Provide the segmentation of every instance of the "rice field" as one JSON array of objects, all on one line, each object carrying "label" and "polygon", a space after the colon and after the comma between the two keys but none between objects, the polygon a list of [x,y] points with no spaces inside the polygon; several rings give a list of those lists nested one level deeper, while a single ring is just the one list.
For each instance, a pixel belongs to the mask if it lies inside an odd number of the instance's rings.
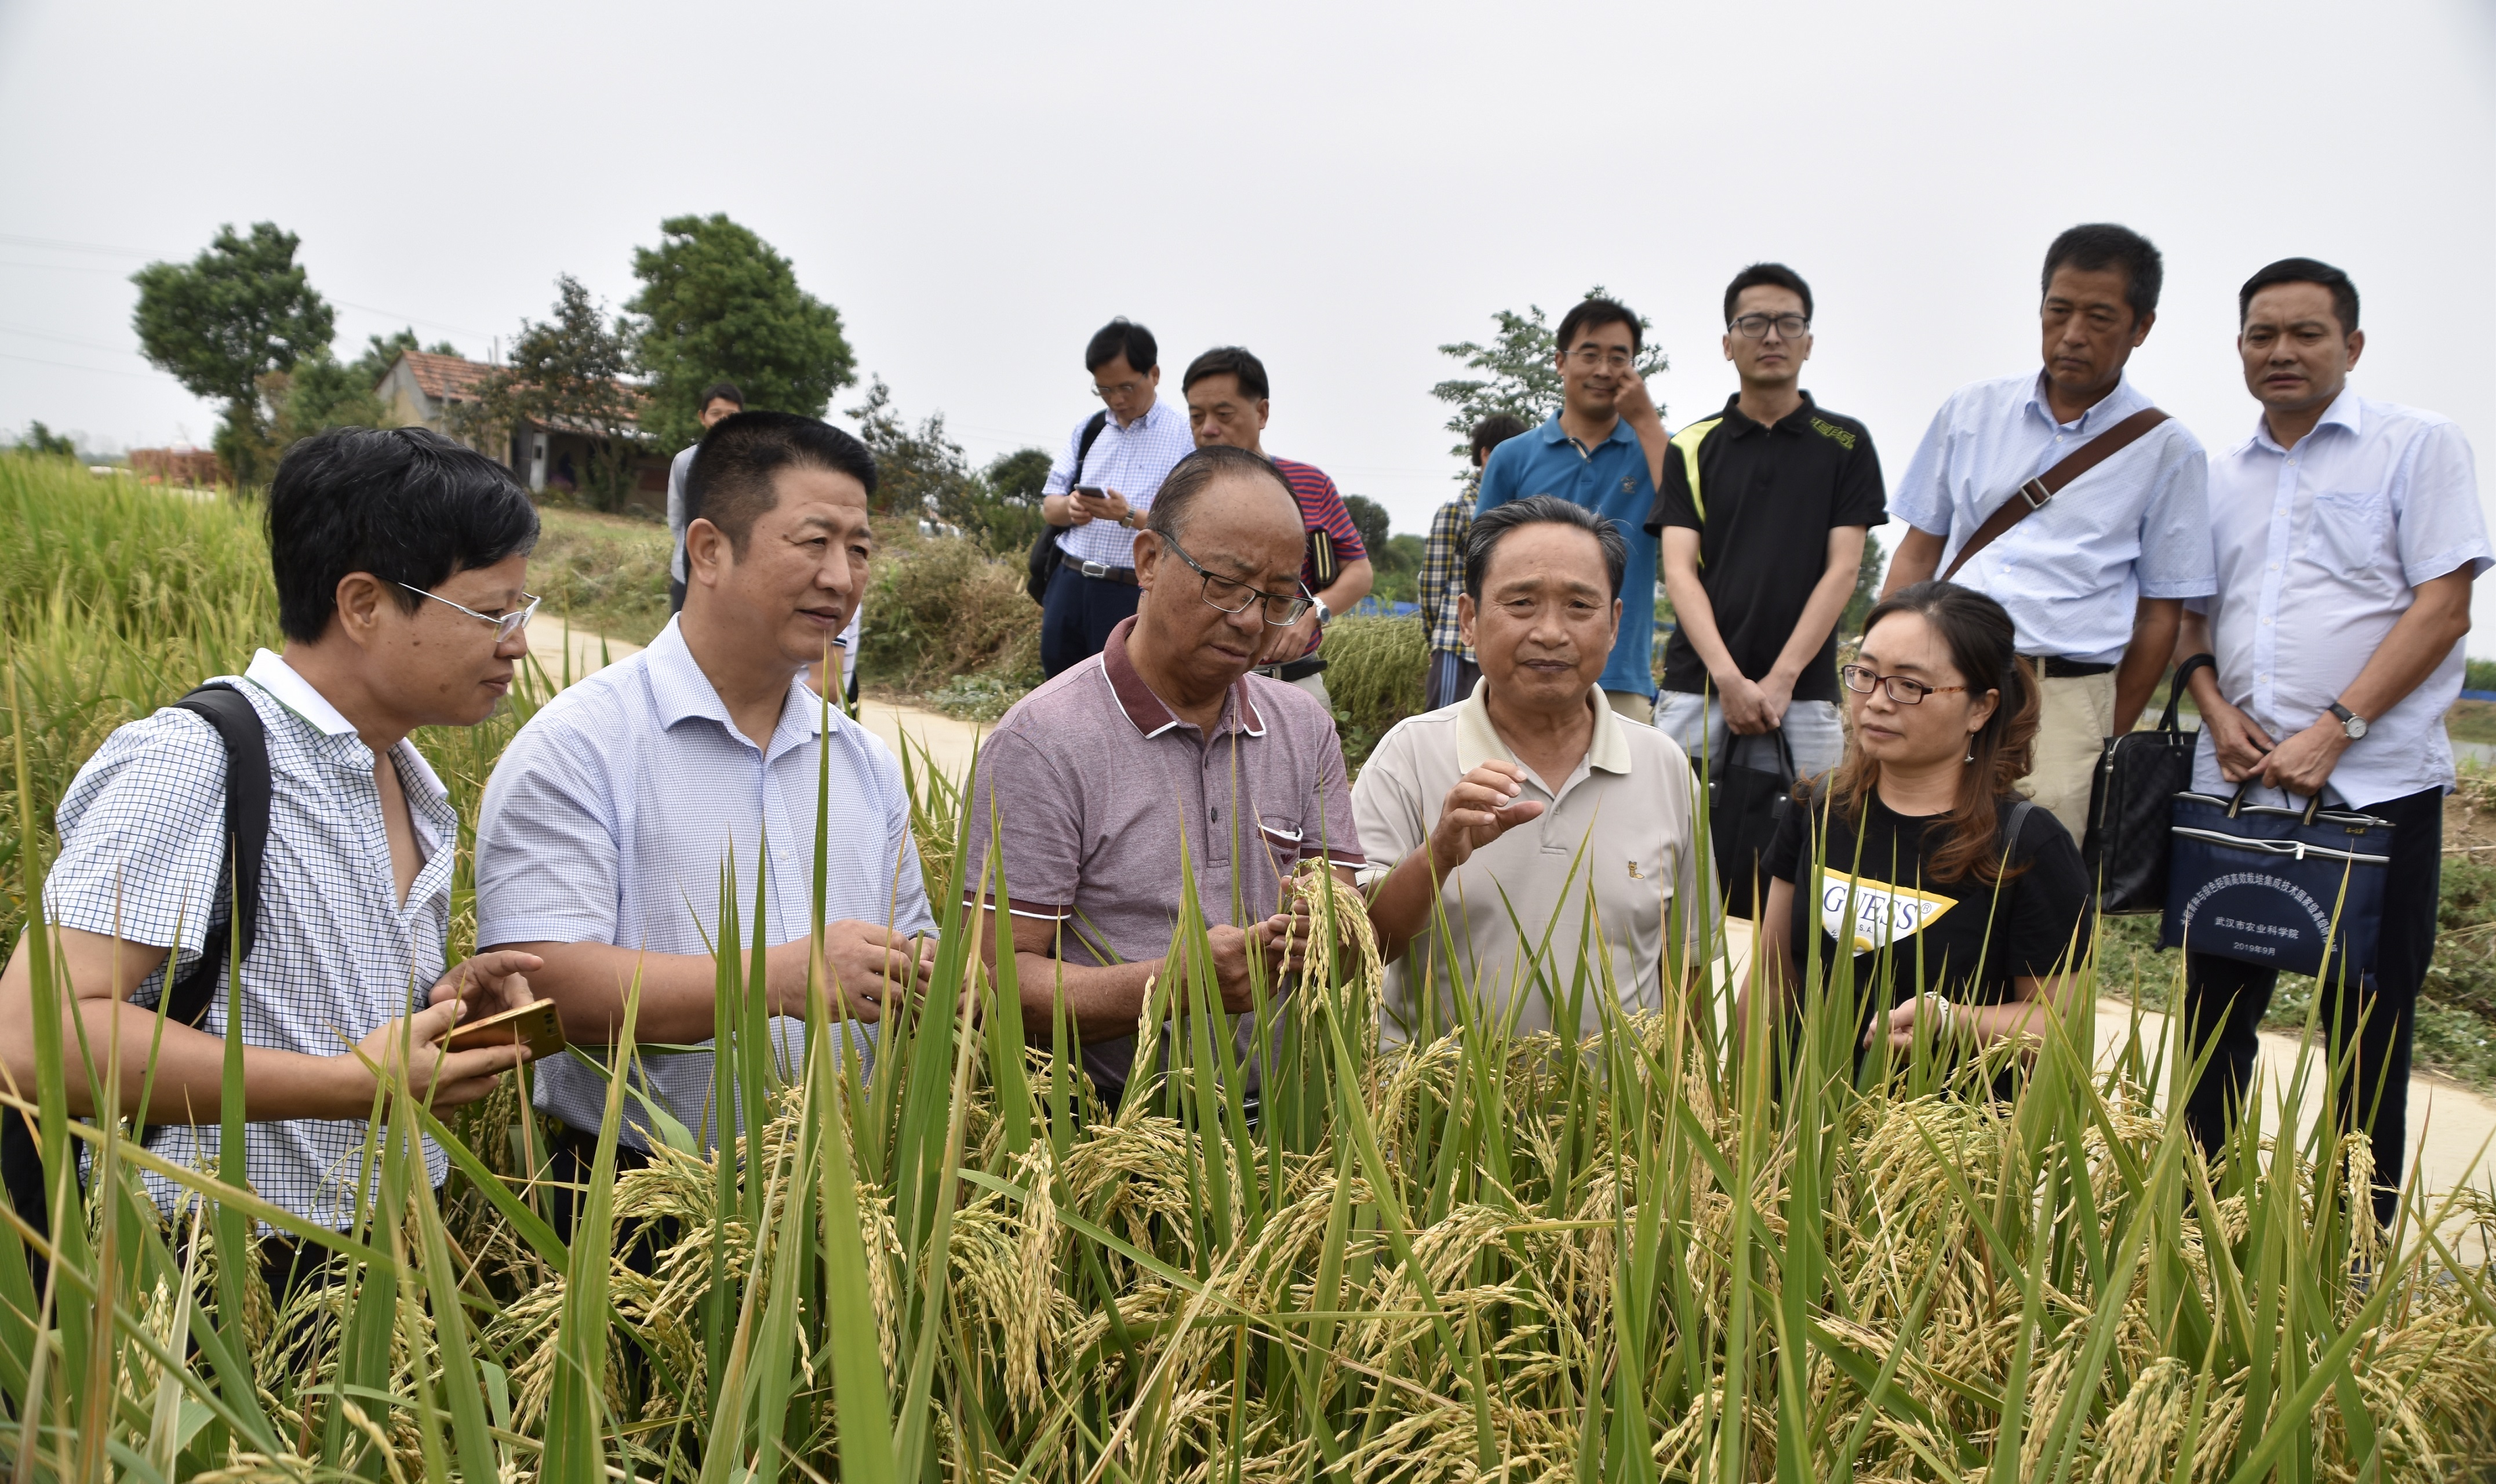
[{"label": "rice field", "polygon": [[[2349,1217],[2347,1151],[2327,1131],[2207,1167],[2153,1097],[2157,1050],[2135,1033],[2113,1065],[2092,1067],[2089,1026],[2059,1027],[2015,1103],[1961,1094],[1991,1067],[1855,1062],[1851,984],[1815,997],[1791,1032],[1722,1026],[1723,976],[1694,971],[1658,1017],[1608,1016],[1576,1046],[1469,1018],[1416,1051],[1382,1052],[1374,1030],[1379,970],[1353,896],[1303,882],[1334,946],[1310,981],[1262,987],[1255,1096],[1221,1023],[1201,917],[1188,911],[1156,990],[1131,1098],[1110,1117],[1058,1049],[1025,1044],[1013,963],[986,972],[959,920],[960,791],[905,758],[943,949],[928,1004],[887,1023],[871,1080],[818,1034],[789,1062],[764,1037],[758,939],[720,902],[717,1102],[755,1134],[713,1158],[680,1129],[649,1167],[610,1180],[624,1086],[612,1084],[584,1221],[559,1243],[520,1087],[448,1121],[403,1096],[379,1103],[362,1163],[370,1218],[345,1234],[308,1227],[239,1187],[239,1127],[221,1170],[173,1170],[116,1125],[68,1120],[57,1066],[80,1049],[47,963],[37,976],[43,1083],[7,1095],[8,1115],[34,1118],[56,1179],[87,1161],[86,1221],[64,1223],[45,1288],[32,1279],[35,1231],[0,1219],[0,1450],[17,1479],[844,1480],[859,1484],[1175,1484],[1875,1479],[2181,1481],[2484,1479],[2496,1466],[2496,1276],[2453,1255],[2460,1239],[2496,1240],[2496,1193],[2414,1197],[2391,1234]],[[0,458],[0,609],[7,616],[11,932],[49,856],[48,804],[108,727],[242,661],[274,628],[250,510],[100,488],[22,459]],[[478,732],[421,738],[469,819],[493,755],[555,675]],[[277,1310],[245,1251],[257,1222],[330,1253],[330,1282]],[[1612,1004],[1607,964],[1544,961],[1530,993]],[[192,1198],[167,1222],[140,1188],[140,1169],[175,1176]],[[454,1176],[435,1193],[414,1151],[427,1134],[452,1151]]]}]

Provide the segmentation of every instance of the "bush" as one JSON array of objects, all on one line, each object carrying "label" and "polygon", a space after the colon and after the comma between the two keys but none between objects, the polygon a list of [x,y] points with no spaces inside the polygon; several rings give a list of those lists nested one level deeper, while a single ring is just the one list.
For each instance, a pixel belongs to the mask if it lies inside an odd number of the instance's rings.
[{"label": "bush", "polygon": [[1322,652],[1328,664],[1325,676],[1349,767],[1357,771],[1381,737],[1398,721],[1422,710],[1427,639],[1418,618],[1345,617],[1330,624]]},{"label": "bush", "polygon": [[2496,691],[2496,659],[2467,659],[2465,665],[2464,688],[2474,690]]},{"label": "bush", "polygon": [[905,521],[878,521],[881,548],[865,604],[860,662],[864,678],[913,691],[928,689],[949,679],[983,671],[1032,684],[1038,680],[1040,610],[1026,595],[1023,563],[993,555],[978,542],[955,537],[924,537]]},{"label": "bush", "polygon": [[533,590],[545,597],[544,612],[563,616],[570,625],[644,646],[666,625],[672,538],[665,524],[646,520],[541,507],[541,537],[530,557],[529,576]]}]

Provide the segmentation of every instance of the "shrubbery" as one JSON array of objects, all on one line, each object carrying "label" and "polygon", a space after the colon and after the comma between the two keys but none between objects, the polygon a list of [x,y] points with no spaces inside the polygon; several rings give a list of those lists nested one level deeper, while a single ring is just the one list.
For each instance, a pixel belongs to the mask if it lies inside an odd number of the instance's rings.
[{"label": "shrubbery", "polygon": [[877,532],[880,549],[865,603],[860,663],[863,678],[912,691],[932,689],[950,679],[979,673],[997,675],[1027,687],[1039,679],[1040,611],[1025,592],[1025,570],[1019,558],[996,556],[980,543],[955,537],[921,537],[909,521],[879,521]]}]

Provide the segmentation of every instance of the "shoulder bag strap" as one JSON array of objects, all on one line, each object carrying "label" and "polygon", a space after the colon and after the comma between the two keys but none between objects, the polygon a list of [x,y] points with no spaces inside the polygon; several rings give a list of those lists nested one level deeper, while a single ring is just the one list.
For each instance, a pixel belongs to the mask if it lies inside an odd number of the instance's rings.
[{"label": "shoulder bag strap", "polygon": [[229,940],[236,964],[247,959],[255,943],[263,867],[269,829],[272,785],[264,726],[250,700],[231,685],[211,684],[197,688],[174,705],[208,721],[222,738],[228,760],[225,813],[228,849],[221,868],[233,872],[233,899],[227,924],[210,931],[199,961],[167,991],[167,1017],[194,1026],[202,1023],[221,982]]},{"label": "shoulder bag strap", "polygon": [[1973,557],[2036,510],[2043,509],[2063,488],[2134,443],[2170,416],[2162,410],[2151,406],[2123,419],[2034,479],[2021,486],[1989,514],[1941,577],[1948,582]]}]

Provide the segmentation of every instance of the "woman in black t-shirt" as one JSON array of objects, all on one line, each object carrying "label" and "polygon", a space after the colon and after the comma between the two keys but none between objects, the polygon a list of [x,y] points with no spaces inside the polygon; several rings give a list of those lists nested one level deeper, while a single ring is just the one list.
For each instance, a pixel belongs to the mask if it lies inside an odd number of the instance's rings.
[{"label": "woman in black t-shirt", "polygon": [[1856,993],[1866,995],[1865,1047],[1884,1035],[1902,1057],[1919,1034],[1964,1050],[2045,1030],[2045,1004],[2058,1002],[2089,939],[2088,883],[2077,849],[2059,821],[2018,796],[2039,724],[2039,690],[2015,652],[2013,622],[1996,601],[1966,587],[1928,581],[1895,594],[1871,611],[1859,655],[1840,672],[1853,721],[1844,761],[1833,774],[1795,797],[1763,864],[1771,883],[1762,922],[1768,985],[1782,1006],[1810,963],[1827,983],[1848,943]]}]

